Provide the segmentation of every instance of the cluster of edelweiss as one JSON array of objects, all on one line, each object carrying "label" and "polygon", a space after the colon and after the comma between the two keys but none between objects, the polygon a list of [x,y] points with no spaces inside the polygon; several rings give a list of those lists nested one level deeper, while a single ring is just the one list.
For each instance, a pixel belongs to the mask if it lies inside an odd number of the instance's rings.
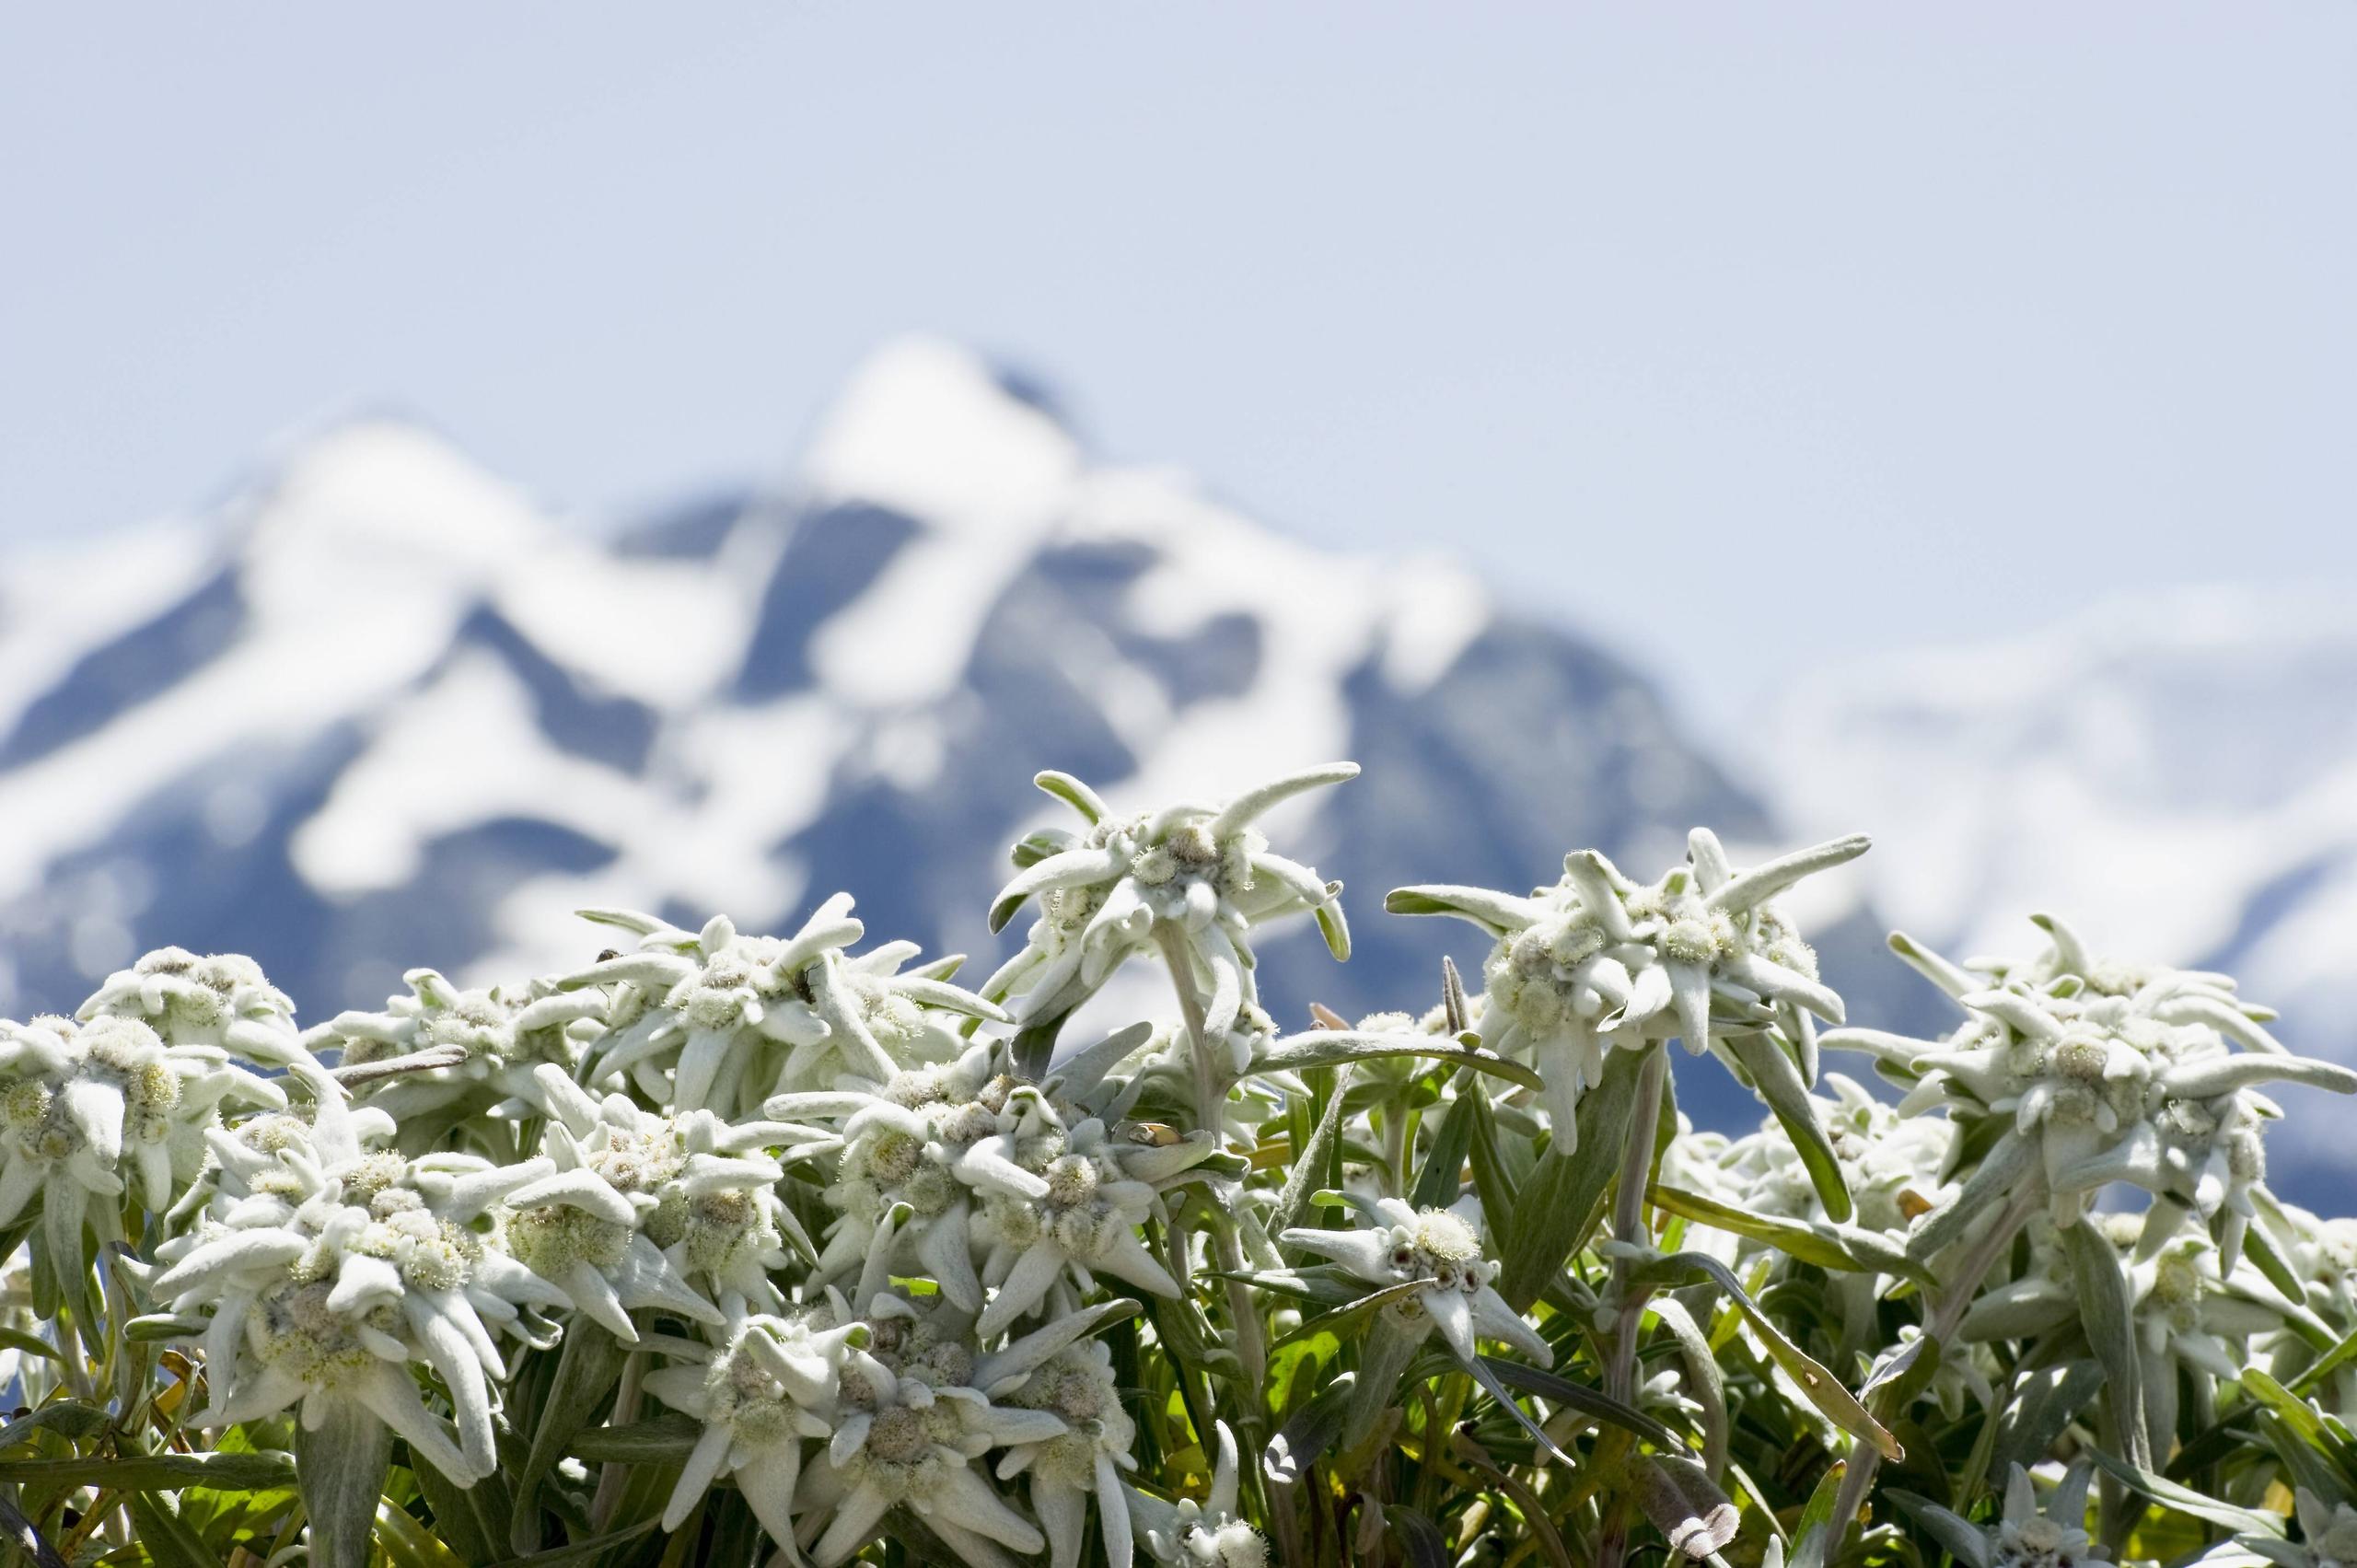
[{"label": "cluster of edelweiss", "polygon": [[[2269,1080],[2349,1088],[2357,1077],[2286,1053],[2224,977],[2098,961],[2055,919],[2036,959],[1953,964],[1895,936],[1892,943],[1964,1016],[1936,1042],[1852,1028],[1776,896],[1866,848],[1848,839],[1738,872],[1706,830],[1662,879],[1639,884],[1591,851],[1527,897],[1455,886],[1400,889],[1389,908],[1472,920],[1496,939],[1480,993],[1438,1014],[1281,1039],[1256,999],[1254,932],[1306,912],[1346,957],[1338,884],[1270,850],[1253,824],[1274,806],[1355,773],[1346,763],[1287,778],[1230,802],[1123,818],[1065,775],[1040,777],[1084,821],[1025,839],[991,926],[1036,903],[1027,942],[976,992],[902,942],[871,947],[843,896],[783,938],[587,911],[631,941],[575,973],[484,992],[418,970],[382,1012],[347,1012],[307,1029],[250,960],[162,949],[110,980],[74,1016],[0,1026],[0,1220],[36,1313],[96,1353],[124,1292],[142,1338],[182,1342],[203,1379],[192,1429],[296,1413],[315,1564],[365,1562],[375,1495],[394,1442],[461,1488],[501,1471],[503,1393],[534,1353],[601,1334],[644,1366],[625,1395],[690,1417],[699,1432],[660,1522],[677,1531],[726,1478],[790,1557],[842,1562],[902,1517],[977,1565],[1039,1552],[1069,1568],[1098,1539],[1109,1562],[1248,1565],[1269,1560],[1225,1422],[1197,1437],[1218,1455],[1208,1497],[1165,1497],[1134,1476],[1135,1426],[1100,1333],[1151,1297],[1227,1295],[1230,1349],[1258,1373],[1264,1332],[1296,1303],[1254,1283],[1307,1283],[1380,1301],[1353,1408],[1378,1413],[1430,1338],[1470,1368],[1482,1339],[1545,1365],[1571,1335],[1600,1334],[1622,1399],[1692,1418],[1705,1392],[1674,1371],[1638,1385],[1632,1342],[1663,1255],[1626,1192],[1596,1323],[1504,1298],[1474,1185],[1445,1171],[1446,1207],[1408,1202],[1405,1172],[1469,1096],[1570,1152],[1584,1099],[1629,1052],[1648,1149],[1670,1040],[1720,1056],[1774,1113],[1748,1137],[1685,1132],[1661,1156],[1655,1202],[1685,1219],[1688,1253],[1762,1281],[1798,1263],[1779,1237],[1811,1235],[1870,1263],[1831,1277],[1845,1366],[1887,1356],[1876,1309],[1898,1285],[1921,1286],[1941,1364],[1921,1387],[1949,1408],[1994,1398],[1992,1343],[2030,1338],[2080,1313],[2077,1236],[2118,1257],[2142,1360],[2141,1453],[2168,1452],[2181,1367],[2224,1383],[2357,1327],[2357,1227],[2279,1204],[2263,1180]],[[1284,1172],[1248,1160],[1309,1066],[1472,1055],[1523,1064],[1520,1078],[1460,1072],[1387,1173],[1357,1162],[1319,1224]],[[2045,1515],[2016,1469],[1999,1527],[1933,1520],[1981,1568],[2088,1556],[2083,1471],[2065,1479]],[[1062,1023],[1135,957],[1167,965],[1183,1018],[1057,1048]],[[1907,1092],[1895,1106],[1817,1065],[1822,1050],[1862,1052]],[[2153,1195],[2137,1216],[2089,1212],[2091,1194],[2124,1181]],[[2304,1493],[2316,1562],[2352,1527]],[[1699,1558],[1726,1540],[1722,1521],[1700,1520],[1672,1544]],[[1190,1185],[1235,1217],[1224,1227],[1182,1220]],[[2357,1362],[2347,1362],[2323,1396],[2357,1411]],[[1852,1514],[1876,1458],[1861,1441],[1851,1468]],[[1828,1439],[1880,1432],[1830,1413]],[[1825,1408],[1822,1388],[1792,1387],[1794,1409]]]}]

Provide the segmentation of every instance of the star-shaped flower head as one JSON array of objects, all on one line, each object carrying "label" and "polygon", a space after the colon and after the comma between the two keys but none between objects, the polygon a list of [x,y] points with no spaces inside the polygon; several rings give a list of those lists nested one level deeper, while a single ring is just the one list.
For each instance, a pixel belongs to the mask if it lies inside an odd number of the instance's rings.
[{"label": "star-shaped flower head", "polygon": [[657,1398],[705,1424],[666,1506],[662,1528],[676,1532],[717,1481],[731,1476],[763,1527],[792,1559],[800,1561],[794,1530],[795,1497],[801,1471],[803,1441],[830,1436],[846,1356],[866,1344],[869,1328],[841,1310],[841,1304],[790,1307],[777,1314],[753,1311],[742,1296],[731,1294],[715,1318],[723,1329],[715,1348],[667,1339],[660,1348],[687,1361],[648,1374],[644,1386]]},{"label": "star-shaped flower head", "polygon": [[1133,1562],[1134,1539],[1124,1472],[1134,1469],[1135,1424],[1122,1407],[1109,1347],[1094,1339],[1056,1353],[1010,1397],[1015,1404],[1054,1413],[1068,1429],[1059,1435],[1010,1450],[997,1469],[1001,1480],[1028,1474],[1032,1505],[1048,1538],[1051,1568],[1077,1568],[1084,1551],[1086,1507],[1089,1495],[1097,1497],[1106,1561],[1117,1568]]},{"label": "star-shaped flower head", "polygon": [[1135,1527],[1155,1562],[1182,1568],[1265,1568],[1269,1562],[1268,1542],[1238,1515],[1238,1454],[1234,1434],[1224,1421],[1214,1421],[1217,1453],[1208,1497],[1200,1503],[1190,1497],[1173,1504],[1133,1490],[1128,1493]]},{"label": "star-shaped flower head", "polygon": [[[565,1304],[564,1295],[498,1249],[499,1207],[505,1193],[549,1172],[544,1160],[503,1168],[470,1156],[447,1155],[413,1159],[366,1145],[390,1129],[383,1117],[351,1114],[339,1086],[319,1067],[296,1067],[317,1101],[313,1123],[276,1116],[260,1139],[216,1133],[210,1141],[226,1174],[202,1223],[157,1248],[164,1267],[150,1287],[201,1339],[212,1403],[192,1423],[215,1427],[262,1419],[300,1402],[306,1427],[317,1431],[338,1400],[356,1403],[386,1423],[451,1479],[466,1485],[495,1469],[493,1417],[505,1363],[491,1336],[496,1329],[539,1343],[553,1342],[555,1329],[536,1309]],[[410,1367],[415,1364],[437,1374],[456,1410],[458,1443],[425,1411]]]},{"label": "star-shaped flower head", "polygon": [[2237,1001],[2231,978],[2217,974],[2097,960],[2061,920],[2038,915],[2049,944],[2034,960],[1978,959],[1964,967],[1937,957],[1899,933],[1890,939],[1894,949],[1956,1002],[1968,1016],[1956,1031],[1935,1043],[1859,1028],[1828,1034],[1825,1045],[1874,1053],[1887,1074],[1913,1086],[1900,1109],[1910,1112],[1938,1106],[1961,1121],[2003,1116],[2011,1124],[1959,1199],[1978,1204],[2033,1170],[2047,1185],[2060,1224],[2076,1217],[2095,1190],[2114,1179],[2132,1182],[2157,1195],[2155,1239],[2189,1211],[2207,1221],[2229,1260],[2236,1255],[2265,1187],[2259,1130],[2281,1111],[2253,1089],[2258,1084],[2284,1080],[2346,1093],[2357,1088],[2357,1071],[2288,1053],[2262,1026],[2273,1014]]},{"label": "star-shaped flower head", "polygon": [[854,958],[845,951],[865,935],[846,893],[824,902],[791,939],[741,935],[726,916],[715,916],[696,933],[629,912],[585,911],[586,917],[639,933],[641,948],[558,981],[561,989],[615,986],[610,1033],[598,1043],[589,1081],[603,1084],[625,1073],[647,1097],[681,1111],[705,1108],[726,1116],[745,1116],[768,1095],[828,1083],[846,1070],[881,1080],[901,1068],[947,1060],[965,1045],[955,1026],[971,1018],[1006,1022],[1000,1007],[947,982],[963,958],[953,956],[902,972],[915,947],[900,942]]},{"label": "star-shaped flower head", "polygon": [[436,1145],[449,1128],[481,1115],[513,1118],[549,1112],[535,1069],[549,1063],[570,1074],[586,1042],[602,1033],[607,999],[598,990],[561,992],[543,981],[512,992],[502,988],[460,990],[434,970],[419,969],[403,975],[410,994],[392,997],[382,1012],[348,1011],[306,1032],[303,1042],[315,1053],[341,1051],[337,1075],[352,1090],[356,1103],[377,1105],[401,1123],[405,1144],[420,1148]]},{"label": "star-shaped flower head", "polygon": [[282,1088],[235,1062],[218,1045],[168,1045],[148,1024],[134,1016],[99,1014],[84,1022],[47,1015],[22,1025],[0,1021],[0,1226],[13,1222],[35,1195],[43,1194],[41,1245],[47,1265],[60,1282],[78,1281],[89,1267],[86,1227],[102,1242],[122,1237],[124,1202],[161,1214],[173,1203],[175,1180],[194,1178],[203,1161],[205,1132],[219,1125],[219,1106],[226,1099],[271,1108],[285,1105]]},{"label": "star-shaped flower head", "polygon": [[1486,1259],[1476,1229],[1454,1213],[1438,1209],[1418,1210],[1398,1199],[1383,1198],[1367,1206],[1368,1225],[1344,1231],[1305,1228],[1286,1229],[1280,1238],[1286,1244],[1330,1259],[1356,1280],[1376,1287],[1414,1286],[1386,1309],[1421,1337],[1436,1329],[1459,1360],[1472,1361],[1477,1335],[1504,1342],[1542,1365],[1552,1365],[1552,1351],[1492,1286],[1497,1267]]},{"label": "star-shaped flower head", "polygon": [[993,900],[990,929],[1001,931],[1027,900],[1039,897],[1041,911],[1022,948],[985,983],[985,995],[1008,999],[1016,1022],[1029,1028],[1062,1018],[1097,992],[1124,958],[1166,929],[1178,935],[1205,1004],[1204,1029],[1211,1038],[1224,1037],[1245,1006],[1258,1003],[1248,935],[1252,927],[1303,910],[1313,912],[1334,956],[1347,958],[1350,940],[1338,897],[1341,888],[1302,864],[1271,852],[1253,825],[1268,811],[1297,796],[1357,776],[1357,765],[1342,761],[1284,776],[1217,806],[1181,803],[1149,815],[1118,818],[1090,787],[1062,772],[1041,772],[1038,785],[1073,807],[1086,821],[1084,832],[1044,830],[1016,846],[1018,873]]},{"label": "star-shaped flower head", "polygon": [[832,1511],[812,1553],[822,1568],[845,1561],[869,1540],[892,1507],[906,1506],[965,1561],[982,1565],[998,1561],[993,1545],[1029,1554],[1042,1550],[1046,1538],[994,1489],[977,1461],[994,1451],[1062,1436],[1066,1423],[1051,1411],[998,1402],[1025,1381],[1042,1362],[1119,1313],[1136,1310],[1134,1302],[1070,1316],[991,1354],[978,1348],[968,1316],[945,1303],[924,1307],[896,1292],[879,1291],[862,1307],[871,1336],[866,1349],[847,1353],[839,1384],[836,1423],[821,1458],[805,1470],[795,1509]]},{"label": "star-shaped flower head", "polygon": [[2082,1462],[2066,1473],[2044,1513],[2039,1510],[2031,1476],[2017,1463],[2011,1466],[2002,1516],[1984,1528],[1945,1508],[1924,1504],[1916,1510],[1952,1555],[1970,1568],[2057,1568],[2109,1559],[2109,1549],[2095,1543],[2084,1527],[2087,1493],[2092,1467]]},{"label": "star-shaped flower head", "polygon": [[510,1193],[507,1240],[512,1254],[564,1292],[575,1307],[630,1344],[639,1340],[629,1313],[644,1307],[718,1325],[722,1313],[690,1281],[726,1281],[733,1293],[766,1305],[777,1300],[766,1272],[783,1260],[779,1234],[791,1233],[807,1254],[816,1251],[774,1191],[784,1170],[764,1149],[784,1147],[793,1155],[833,1142],[822,1130],[766,1122],[729,1124],[701,1111],[678,1120],[644,1109],[620,1093],[596,1101],[552,1064],[542,1065],[540,1090],[552,1114],[542,1147],[554,1170]]},{"label": "star-shaped flower head", "polygon": [[130,968],[112,974],[76,1013],[85,1021],[105,1015],[135,1018],[150,1025],[168,1044],[217,1046],[256,1063],[283,1067],[303,1055],[290,999],[272,985],[252,958],[232,954],[198,957],[178,947],[166,947],[146,954]]},{"label": "star-shaped flower head", "polygon": [[[1596,850],[1568,854],[1562,879],[1526,897],[1454,885],[1396,889],[1386,901],[1392,913],[1453,915],[1479,925],[1498,938],[1484,969],[1483,1045],[1504,1055],[1527,1050],[1547,1081],[1544,1100],[1562,1145],[1576,1135],[1575,1109],[1585,1086],[1600,1076],[1607,1047],[1643,1048],[1677,1036],[1693,1053],[1774,1030],[1791,1044],[1803,1085],[1815,1081],[1816,1042],[1812,1016],[1839,1024],[1844,1016],[1840,997],[1818,981],[1816,956],[1772,900],[1805,877],[1852,860],[1870,847],[1864,836],[1829,842],[1736,873],[1715,835],[1699,827],[1689,836],[1688,860],[1649,885],[1633,883]],[[1751,1074],[1788,1071],[1756,1051],[1740,1064]]]}]

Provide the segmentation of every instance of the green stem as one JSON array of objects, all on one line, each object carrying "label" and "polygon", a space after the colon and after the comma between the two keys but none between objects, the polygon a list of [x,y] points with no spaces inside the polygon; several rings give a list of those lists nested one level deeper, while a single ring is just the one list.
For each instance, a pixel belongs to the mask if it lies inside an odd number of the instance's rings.
[{"label": "green stem", "polygon": [[[1667,1070],[1666,1044],[1656,1042],[1647,1047],[1636,1087],[1615,1196],[1613,1234],[1616,1240],[1631,1246],[1643,1246],[1651,1240],[1644,1216],[1644,1196],[1648,1187]],[[1612,1262],[1610,1291],[1618,1310],[1606,1372],[1606,1393],[1628,1406],[1635,1405],[1638,1340],[1648,1291],[1631,1283],[1631,1260],[1622,1256]],[[1598,1568],[1620,1568],[1628,1550],[1628,1516],[1620,1499],[1612,1504],[1598,1543]]]}]

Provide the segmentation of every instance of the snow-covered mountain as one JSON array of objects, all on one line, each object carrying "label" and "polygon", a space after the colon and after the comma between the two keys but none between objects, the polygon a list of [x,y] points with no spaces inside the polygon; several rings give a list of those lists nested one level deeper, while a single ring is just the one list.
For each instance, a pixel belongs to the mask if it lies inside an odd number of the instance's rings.
[{"label": "snow-covered mountain", "polygon": [[[1126,801],[1213,796],[1275,770],[1349,755],[1365,776],[1275,830],[1347,887],[1358,955],[1338,970],[1306,931],[1271,953],[1263,989],[1289,1026],[1314,997],[1347,1010],[1431,1002],[1443,947],[1479,958],[1460,927],[1383,915],[1387,888],[1440,878],[1522,888],[1554,877],[1566,846],[1596,843],[1642,867],[1678,854],[1693,821],[1757,845],[1773,836],[1767,815],[1676,727],[1649,681],[1573,635],[1507,615],[1448,561],[1347,559],[1267,532],[1178,472],[1096,462],[1039,398],[955,347],[914,340],[889,346],[856,375],[780,491],[696,505],[611,542],[544,511],[425,429],[389,420],[352,421],[296,445],[217,514],[0,572],[0,1012],[71,1005],[110,967],[160,943],[253,952],[313,1016],[385,997],[417,963],[482,981],[583,962],[605,939],[569,912],[587,903],[656,907],[692,924],[723,909],[749,926],[784,923],[838,887],[853,890],[873,932],[993,957],[981,917],[1016,834],[1059,811],[1028,783],[1043,765],[1074,771]],[[1819,912],[1835,978],[1872,986],[1892,973],[1856,907]],[[1695,1091],[1741,1116],[1713,1073]]]},{"label": "snow-covered mountain", "polygon": [[[1273,771],[1348,755],[1366,772],[1271,826],[1346,889],[1358,953],[1338,969],[1306,928],[1270,950],[1263,993],[1290,1028],[1313,998],[1348,1012],[1432,1001],[1439,952],[1477,962],[1483,946],[1459,924],[1384,916],[1387,888],[1436,879],[1523,888],[1555,877],[1567,846],[1594,844],[1650,875],[1704,821],[1746,850],[1864,828],[1878,848],[1847,873],[1809,881],[1803,914],[1855,1017],[1906,1030],[1943,1028],[1945,1005],[1881,950],[1882,917],[1972,950],[2021,947],[2028,910],[2068,912],[2106,948],[2235,969],[2301,1047],[2356,1060],[2347,954],[2357,935],[2357,630],[2335,607],[2222,598],[2121,610],[2016,645],[1888,662],[1797,696],[1758,772],[1781,786],[1772,808],[1679,730],[1650,679],[1568,631],[1515,617],[1450,561],[1342,557],[1268,532],[1178,472],[1097,461],[1036,392],[954,346],[916,339],[888,347],[854,376],[784,485],[707,499],[613,537],[552,514],[414,423],[354,419],[292,445],[214,512],[0,569],[0,1013],[71,1006],[106,970],[158,944],[253,952],[312,1017],[385,998],[420,963],[481,982],[581,963],[606,941],[571,911],[617,903],[773,928],[847,888],[874,932],[996,960],[981,918],[1016,835],[1060,812],[1028,783],[1041,766],[1072,770],[1129,803],[1213,796]],[[1759,1112],[1708,1064],[1680,1078],[1689,1110],[1723,1126]],[[2331,1168],[2312,1141],[2296,1190]]]},{"label": "snow-covered mountain", "polygon": [[[2346,593],[2216,588],[2110,601],[2065,624],[2008,641],[1871,660],[1800,689],[1783,710],[1766,771],[1783,818],[1804,832],[1835,826],[1874,833],[1878,846],[1858,867],[1872,901],[1897,924],[1952,952],[2029,952],[2038,936],[2023,917],[2036,910],[2063,914],[2100,950],[2233,972],[2247,995],[2282,1011],[2275,1031],[2297,1050],[2357,1063],[2357,609]],[[2316,1092],[2290,1091],[2276,1156],[2351,1164],[2343,1127],[2357,1108]]]}]

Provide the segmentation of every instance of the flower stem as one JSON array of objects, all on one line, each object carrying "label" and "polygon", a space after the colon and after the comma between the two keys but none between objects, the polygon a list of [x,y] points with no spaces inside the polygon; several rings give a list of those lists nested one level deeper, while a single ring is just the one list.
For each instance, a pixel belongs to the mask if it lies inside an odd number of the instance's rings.
[{"label": "flower stem", "polygon": [[[1991,1268],[2003,1253],[2043,1198],[2042,1184],[2035,1180],[2026,1182],[1963,1258],[1923,1330],[1934,1353],[1945,1356],[1946,1347]],[[1881,1456],[1869,1443],[1853,1439],[1833,1515],[1837,1529],[1845,1535],[1864,1504],[1878,1471]],[[1887,1422],[1898,1413],[1894,1384],[1879,1391],[1871,1406],[1876,1420]]]},{"label": "flower stem", "polygon": [[[1640,1069],[1615,1196],[1613,1238],[1629,1246],[1643,1246],[1651,1240],[1644,1216],[1644,1199],[1652,1165],[1667,1070],[1666,1046],[1658,1042],[1649,1047]],[[1618,1310],[1606,1372],[1606,1393],[1628,1406],[1635,1405],[1637,1342],[1648,1292],[1632,1284],[1631,1259],[1616,1258],[1611,1272],[1611,1293]],[[1627,1516],[1615,1502],[1599,1539],[1597,1559],[1600,1568],[1619,1568],[1627,1551]]]}]

